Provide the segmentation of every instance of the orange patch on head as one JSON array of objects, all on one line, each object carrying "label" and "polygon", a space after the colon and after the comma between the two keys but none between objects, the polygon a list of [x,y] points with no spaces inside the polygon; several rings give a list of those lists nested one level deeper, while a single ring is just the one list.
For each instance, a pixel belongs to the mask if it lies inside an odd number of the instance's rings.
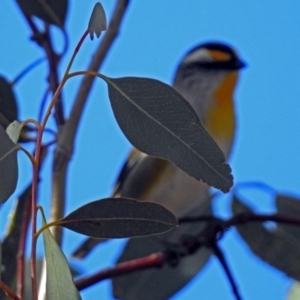
[{"label": "orange patch on head", "polygon": [[227,53],[221,51],[213,50],[209,50],[209,53],[212,58],[217,61],[229,61],[231,59],[231,55]]}]

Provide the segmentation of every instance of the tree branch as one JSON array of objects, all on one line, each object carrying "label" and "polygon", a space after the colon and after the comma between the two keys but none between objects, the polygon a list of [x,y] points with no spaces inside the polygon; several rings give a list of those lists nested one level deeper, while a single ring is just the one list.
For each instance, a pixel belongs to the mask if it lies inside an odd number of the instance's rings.
[{"label": "tree branch", "polygon": [[252,213],[239,213],[226,220],[210,216],[204,216],[184,218],[179,219],[179,223],[200,222],[206,222],[208,223],[206,227],[199,235],[191,237],[191,236],[181,241],[177,248],[173,247],[162,252],[158,252],[142,258],[132,260],[118,264],[114,267],[98,271],[96,273],[75,281],[76,287],[80,290],[82,290],[106,279],[134,272],[137,270],[160,267],[166,263],[175,266],[177,265],[176,260],[174,264],[174,258],[179,261],[181,257],[189,256],[204,247],[208,247],[212,249],[219,260],[228,278],[235,296],[238,300],[242,299],[238,291],[237,285],[234,280],[224,256],[217,243],[222,237],[228,228],[232,226],[244,224],[250,222],[261,222],[272,221],[300,226],[300,219],[292,218],[286,216],[275,214],[266,215],[268,214],[257,215]]},{"label": "tree branch", "polygon": [[166,260],[165,254],[161,252],[155,253],[143,258],[132,260],[127,262],[121,263],[112,268],[107,268],[85,278],[77,280],[75,283],[76,286],[79,291],[84,289],[102,280],[118,276],[125,274],[128,274],[137,270],[147,269],[157,267],[161,267]]},{"label": "tree branch", "polygon": [[[48,62],[49,70],[48,78],[49,86],[51,90],[53,95],[54,95],[57,88],[59,84],[58,71],[57,69],[61,56],[54,51],[50,34],[49,27],[46,23],[45,26],[45,32],[40,32],[31,17],[19,7],[24,16],[32,32],[32,40],[36,42],[41,48],[43,48],[46,54]],[[58,126],[65,123],[62,100],[61,94],[55,106],[55,119]]]},{"label": "tree branch", "polygon": [[229,266],[226,260],[222,251],[218,245],[217,242],[214,242],[212,246],[211,244],[211,247],[223,268],[229,281],[232,288],[232,291],[235,296],[236,300],[242,300],[242,298],[238,290],[237,284],[236,283],[233,277],[232,273],[229,268]]},{"label": "tree branch", "polygon": [[0,287],[7,295],[8,296],[12,299],[17,300],[21,300],[18,296],[14,294],[14,293],[6,284],[1,281],[0,282]]},{"label": "tree branch", "polygon": [[186,217],[178,219],[179,224],[197,222],[210,222],[215,221],[220,223],[223,229],[227,229],[232,226],[241,225],[245,223],[254,222],[265,222],[270,221],[300,226],[300,218],[296,218],[280,214],[256,214],[247,212],[243,212],[233,216],[227,220],[223,220],[219,218],[212,216],[204,216]]}]

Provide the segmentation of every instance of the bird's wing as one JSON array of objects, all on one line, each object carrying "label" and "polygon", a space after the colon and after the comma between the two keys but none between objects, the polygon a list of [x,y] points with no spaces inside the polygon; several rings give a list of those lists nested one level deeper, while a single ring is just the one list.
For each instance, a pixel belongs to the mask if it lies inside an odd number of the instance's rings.
[{"label": "bird's wing", "polygon": [[168,161],[147,155],[143,153],[136,149],[133,149],[129,155],[129,156],[122,168],[117,180],[113,194],[114,196],[118,196],[125,197],[142,200],[148,200],[146,195],[149,190],[158,179],[160,173],[164,171],[167,167],[169,163]]}]

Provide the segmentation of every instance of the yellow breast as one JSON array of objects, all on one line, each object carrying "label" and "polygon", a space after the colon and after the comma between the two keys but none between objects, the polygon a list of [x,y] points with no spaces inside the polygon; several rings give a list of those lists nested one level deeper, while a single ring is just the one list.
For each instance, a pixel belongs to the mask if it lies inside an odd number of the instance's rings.
[{"label": "yellow breast", "polygon": [[[232,142],[234,138],[235,128],[235,115],[233,98],[233,94],[234,90],[238,77],[238,72],[229,72],[224,78],[218,89],[217,89],[213,95],[213,101],[212,105],[210,105],[206,114],[205,122],[207,130],[211,134],[214,139],[222,148],[222,144],[227,144],[231,146]],[[221,149],[226,153],[229,149]]]}]

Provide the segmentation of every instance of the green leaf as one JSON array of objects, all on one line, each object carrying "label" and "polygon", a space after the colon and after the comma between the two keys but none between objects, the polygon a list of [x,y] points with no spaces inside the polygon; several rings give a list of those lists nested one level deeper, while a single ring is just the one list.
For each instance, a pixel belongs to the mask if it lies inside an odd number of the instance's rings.
[{"label": "green leaf", "polygon": [[[141,299],[145,300],[160,299],[169,299],[189,282],[195,276],[202,270],[210,258],[212,253],[210,249],[206,248],[202,248],[193,254],[179,258],[178,263],[172,266],[167,263],[159,268],[155,267],[150,269],[137,271],[124,275],[116,277],[112,279],[114,297],[125,300],[132,299]],[[126,245],[121,255],[118,259],[117,263],[122,263],[131,260],[144,257],[156,252],[166,251],[169,243],[180,250],[180,243],[181,239],[188,236],[191,238],[196,236],[206,227],[205,223],[183,223],[177,228],[158,237],[154,236],[130,239]],[[206,193],[200,200],[197,205],[184,214],[185,217],[212,214],[210,202],[212,197]]]},{"label": "green leaf", "polygon": [[162,206],[154,203],[137,201],[132,199],[120,198],[108,198],[88,203],[72,212],[67,216],[59,221],[58,225],[63,226],[69,229],[82,234],[97,238],[122,238],[127,237],[147,235],[159,233],[167,231],[177,226],[177,220],[174,215]]},{"label": "green leaf", "polygon": [[299,300],[300,298],[300,282],[294,282],[291,287],[288,293],[288,297],[285,299],[290,300]]},{"label": "green leaf", "polygon": [[[252,222],[236,226],[239,233],[255,255],[272,266],[283,272],[287,275],[297,280],[300,280],[300,269],[299,264],[294,262],[300,261],[300,248],[299,243],[296,243],[280,230],[276,229],[268,229],[259,222]],[[235,214],[245,212],[252,213],[251,209],[244,204],[238,199],[234,198],[232,205],[232,209]]]},{"label": "green leaf", "polygon": [[156,80],[144,78],[128,77],[114,79],[105,77],[104,80],[108,83],[109,96],[115,117],[122,130],[130,142],[138,149],[150,155],[166,159],[172,162],[189,174],[199,180],[203,180],[210,185],[227,193],[233,184],[233,179],[230,166],[225,163],[225,158],[222,152],[203,126],[198,116],[190,104],[176,91],[171,87],[166,84]]},{"label": "green leaf", "polygon": [[97,38],[99,38],[103,30],[104,32],[107,28],[107,24],[105,12],[101,3],[97,2],[94,7],[89,21],[88,28],[90,32],[90,37],[93,41],[94,36],[94,32],[96,34]]},{"label": "green leaf", "polygon": [[10,123],[6,130],[7,133],[11,140],[15,143],[17,142],[21,133],[21,123],[17,122],[19,121],[15,121],[11,123]]},{"label": "green leaf", "polygon": [[59,0],[61,1],[53,0],[17,0],[17,2],[24,11],[31,16],[35,16],[50,24],[53,24],[63,29],[68,7],[68,0]]},{"label": "green leaf", "polygon": [[[72,277],[67,260],[65,256],[56,242],[51,233],[49,229],[45,229],[43,232],[44,246],[45,250],[46,268],[46,300],[56,300],[58,299],[71,300],[81,299],[81,297],[73,282]],[[46,225],[44,221],[44,225]]]},{"label": "green leaf", "polygon": [[18,176],[17,152],[17,151],[13,149],[17,146],[13,142],[9,137],[2,126],[0,124],[0,142],[1,140],[0,147],[0,204],[6,202],[11,195],[15,190],[17,184]]},{"label": "green leaf", "polygon": [[12,122],[18,119],[18,109],[16,99],[14,93],[10,84],[4,77],[0,76],[0,127],[1,125],[5,128]]}]

